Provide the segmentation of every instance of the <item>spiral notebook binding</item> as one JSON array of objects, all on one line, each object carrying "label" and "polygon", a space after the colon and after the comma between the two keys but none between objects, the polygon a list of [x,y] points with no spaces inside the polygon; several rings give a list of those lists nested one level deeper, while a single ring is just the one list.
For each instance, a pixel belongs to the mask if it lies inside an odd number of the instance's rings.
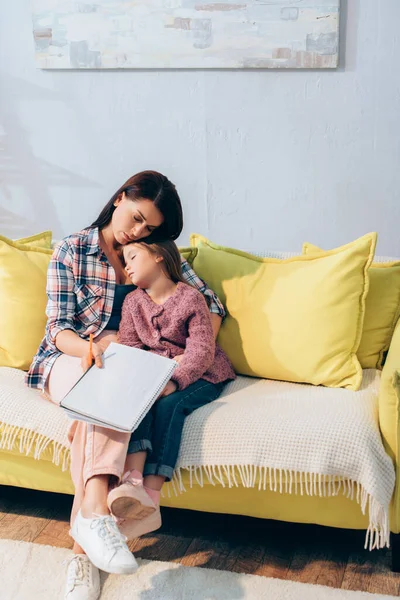
[{"label": "spiral notebook binding", "polygon": [[156,400],[167,384],[171,377],[177,365],[171,365],[171,366],[164,379],[156,389],[153,395],[150,399],[146,406],[143,407],[142,410],[137,418],[132,431],[134,431],[140,424]]}]

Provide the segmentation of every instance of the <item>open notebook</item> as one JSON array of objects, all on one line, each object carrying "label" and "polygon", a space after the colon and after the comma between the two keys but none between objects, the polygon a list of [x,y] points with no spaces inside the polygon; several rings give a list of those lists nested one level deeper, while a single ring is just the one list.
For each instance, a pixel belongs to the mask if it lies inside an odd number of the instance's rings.
[{"label": "open notebook", "polygon": [[86,421],[93,424],[125,432],[131,432],[136,429],[158,397],[171,377],[178,363],[173,360],[142,350],[115,343],[111,343],[103,355],[103,368],[91,367],[79,380],[63,399],[60,404],[71,418]]}]

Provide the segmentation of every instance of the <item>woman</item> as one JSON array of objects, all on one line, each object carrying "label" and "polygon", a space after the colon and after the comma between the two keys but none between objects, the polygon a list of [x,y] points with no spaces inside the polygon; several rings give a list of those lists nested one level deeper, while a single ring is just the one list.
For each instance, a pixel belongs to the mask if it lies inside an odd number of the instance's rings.
[{"label": "woman", "polygon": [[[181,233],[183,222],[181,202],[175,187],[165,176],[153,171],[145,171],[131,177],[113,196],[91,226],[62,240],[56,247],[49,265],[47,287],[48,300],[46,333],[27,375],[27,385],[41,389],[54,403],[59,403],[86,369],[89,352],[89,333],[94,335],[93,353],[97,367],[102,365],[102,354],[109,343],[115,341],[121,315],[121,307],[126,294],[134,289],[121,261],[120,248],[131,241],[148,238],[154,241],[176,239]],[[130,435],[74,420],[68,433],[71,446],[71,473],[75,488],[75,494],[71,517],[71,526],[79,510],[81,518],[79,544],[75,541],[73,558],[68,568],[66,599],[94,599],[99,597],[99,568],[110,573],[132,573],[138,566],[109,512],[107,504],[110,478],[120,484],[124,469]],[[183,277],[202,292],[208,301],[215,337],[218,332],[225,310],[215,295],[196,275],[187,262],[182,259]]]}]

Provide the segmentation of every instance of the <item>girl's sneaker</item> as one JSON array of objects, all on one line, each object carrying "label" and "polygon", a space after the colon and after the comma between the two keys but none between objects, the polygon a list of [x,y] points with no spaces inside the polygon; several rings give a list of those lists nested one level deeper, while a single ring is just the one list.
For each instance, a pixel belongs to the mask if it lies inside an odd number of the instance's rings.
[{"label": "girl's sneaker", "polygon": [[83,554],[75,554],[68,563],[66,589],[65,590],[65,600],[97,600],[100,596],[100,581],[99,570],[92,564],[87,556]]},{"label": "girl's sneaker", "polygon": [[148,516],[140,520],[134,519],[125,519],[117,520],[119,529],[124,536],[129,540],[131,540],[140,537],[145,534],[156,530],[160,528],[162,524],[160,508],[157,506],[154,512]]},{"label": "girl's sneaker", "polygon": [[123,478],[121,484],[110,491],[108,495],[107,503],[111,513],[118,518],[129,519],[142,519],[155,512],[157,506],[149,496],[143,486],[143,480],[132,477],[129,472]]},{"label": "girl's sneaker", "polygon": [[84,518],[79,510],[71,529],[71,534],[73,538],[83,549],[92,563],[99,569],[109,573],[122,574],[130,574],[135,572],[138,567],[136,560],[126,544],[126,537],[121,534],[112,516],[108,515],[103,516],[97,515],[93,518]]}]

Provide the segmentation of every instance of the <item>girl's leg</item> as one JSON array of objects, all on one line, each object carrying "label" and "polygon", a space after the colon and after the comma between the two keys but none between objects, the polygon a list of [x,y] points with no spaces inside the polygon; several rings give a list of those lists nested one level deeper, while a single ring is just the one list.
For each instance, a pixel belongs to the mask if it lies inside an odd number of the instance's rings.
[{"label": "girl's leg", "polygon": [[125,472],[130,472],[135,471],[143,475],[144,466],[146,461],[147,451],[141,451],[137,452],[128,454],[125,463],[125,469],[124,467]]},{"label": "girl's leg", "polygon": [[154,420],[154,433],[152,439],[152,451],[148,457],[144,472],[144,485],[151,488],[160,489],[160,479],[148,479],[148,476],[160,476],[168,481],[172,478],[173,473],[178,457],[185,419],[195,410],[218,398],[224,387],[225,383],[214,384],[201,379],[181,391],[177,391],[170,395],[159,399],[155,405]]},{"label": "girl's leg", "polygon": [[164,482],[171,479],[178,455],[185,418],[194,410],[216,399],[222,391],[224,384],[212,384],[202,379],[183,390],[159,399],[156,403],[154,409],[154,431],[152,439],[152,450],[149,454],[144,470],[144,487],[157,506],[157,510],[141,520],[128,519],[119,527],[128,539],[133,539],[161,528],[161,516],[159,508],[160,491]]},{"label": "girl's leg", "polygon": [[127,452],[127,456],[125,464],[125,472],[134,470],[142,474],[147,456],[149,450],[150,452],[152,448],[151,440],[153,428],[153,416],[154,406],[146,415],[134,432],[131,434]]}]

